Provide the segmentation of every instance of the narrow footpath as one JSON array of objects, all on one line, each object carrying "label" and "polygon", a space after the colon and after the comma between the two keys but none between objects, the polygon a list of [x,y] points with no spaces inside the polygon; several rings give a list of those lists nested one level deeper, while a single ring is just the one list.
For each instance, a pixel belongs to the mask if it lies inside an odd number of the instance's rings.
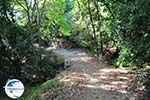
[{"label": "narrow footpath", "polygon": [[135,76],[133,70],[124,68],[116,68],[113,66],[107,64],[102,61],[90,56],[83,51],[79,49],[69,49],[71,50],[63,49],[57,49],[59,50],[54,50],[55,53],[64,56],[67,61],[72,64],[71,65],[71,66],[57,76],[59,80],[59,81],[64,83],[64,85],[55,90],[51,90],[47,92],[42,95],[42,99],[47,100],[137,100],[136,95],[136,93],[130,91],[131,82],[134,80]]}]

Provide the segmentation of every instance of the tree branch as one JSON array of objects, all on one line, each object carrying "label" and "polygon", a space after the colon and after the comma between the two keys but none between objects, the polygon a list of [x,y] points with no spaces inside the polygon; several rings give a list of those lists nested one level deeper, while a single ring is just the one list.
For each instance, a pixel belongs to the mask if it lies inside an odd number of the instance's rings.
[{"label": "tree branch", "polygon": [[27,13],[28,11],[22,3],[21,3],[17,0],[16,1]]}]

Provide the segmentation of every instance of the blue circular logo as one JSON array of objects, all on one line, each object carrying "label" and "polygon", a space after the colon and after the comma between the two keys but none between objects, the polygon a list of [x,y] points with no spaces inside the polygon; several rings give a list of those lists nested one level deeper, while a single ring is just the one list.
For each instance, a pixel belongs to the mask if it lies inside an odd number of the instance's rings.
[{"label": "blue circular logo", "polygon": [[19,80],[15,79],[10,79],[12,80],[9,80],[6,84],[4,88],[5,88],[5,92],[9,97],[14,99],[18,98],[22,96],[24,92],[24,87],[23,83]]}]

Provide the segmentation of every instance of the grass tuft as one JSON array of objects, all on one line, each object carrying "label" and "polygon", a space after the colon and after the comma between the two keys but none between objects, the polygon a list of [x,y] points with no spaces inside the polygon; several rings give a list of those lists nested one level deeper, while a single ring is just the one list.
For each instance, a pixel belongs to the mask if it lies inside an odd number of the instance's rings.
[{"label": "grass tuft", "polygon": [[35,100],[44,93],[46,92],[50,89],[52,89],[60,86],[61,85],[58,81],[54,80],[49,80],[44,83],[40,85],[31,86],[27,86],[26,85],[24,95],[19,99],[23,100]]}]

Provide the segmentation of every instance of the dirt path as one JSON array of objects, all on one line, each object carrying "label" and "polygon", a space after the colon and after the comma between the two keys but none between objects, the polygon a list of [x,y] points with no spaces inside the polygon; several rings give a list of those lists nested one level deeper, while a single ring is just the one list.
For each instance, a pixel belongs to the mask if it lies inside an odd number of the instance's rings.
[{"label": "dirt path", "polygon": [[136,96],[135,93],[132,93],[127,90],[129,90],[129,86],[131,82],[134,78],[134,75],[132,71],[133,70],[121,68],[114,68],[114,67],[104,63],[103,61],[97,61],[97,59],[88,55],[84,52],[78,49],[74,50],[58,49],[60,50],[55,50],[54,52],[65,57],[66,59],[71,61],[71,67],[70,67],[59,75],[58,79],[65,84],[63,87],[57,89],[57,90],[46,92],[48,93],[43,94],[43,99],[46,100],[136,100]]}]

